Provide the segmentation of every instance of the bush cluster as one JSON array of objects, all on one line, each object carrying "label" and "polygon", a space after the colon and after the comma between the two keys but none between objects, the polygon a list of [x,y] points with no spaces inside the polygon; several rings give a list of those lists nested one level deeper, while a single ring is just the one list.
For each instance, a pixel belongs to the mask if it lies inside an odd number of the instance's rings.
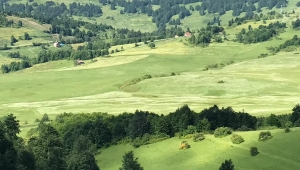
[{"label": "bush cluster", "polygon": [[235,134],[233,134],[231,138],[232,143],[237,144],[239,144],[245,141],[242,136]]},{"label": "bush cluster", "polygon": [[270,131],[266,131],[264,132],[260,132],[259,137],[259,141],[264,141],[269,139],[272,138],[271,132]]},{"label": "bush cluster", "polygon": [[214,136],[220,138],[230,135],[233,131],[231,128],[225,127],[219,127],[221,128],[217,128],[214,132]]},{"label": "bush cluster", "polygon": [[196,133],[195,135],[194,133],[193,140],[194,142],[201,141],[205,139],[204,133]]}]

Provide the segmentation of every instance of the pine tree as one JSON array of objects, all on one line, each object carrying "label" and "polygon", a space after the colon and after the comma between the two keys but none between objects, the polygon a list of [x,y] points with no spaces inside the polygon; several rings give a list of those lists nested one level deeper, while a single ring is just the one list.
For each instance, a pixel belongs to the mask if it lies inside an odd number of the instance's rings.
[{"label": "pine tree", "polygon": [[133,151],[130,151],[124,154],[126,155],[123,156],[123,160],[122,167],[118,169],[121,170],[143,170],[143,166],[142,168],[141,166],[138,162],[138,160],[137,162],[138,158],[134,158],[134,154]]},{"label": "pine tree", "polygon": [[225,160],[224,164],[223,162],[219,169],[220,170],[234,170],[234,166],[230,158],[229,160]]}]

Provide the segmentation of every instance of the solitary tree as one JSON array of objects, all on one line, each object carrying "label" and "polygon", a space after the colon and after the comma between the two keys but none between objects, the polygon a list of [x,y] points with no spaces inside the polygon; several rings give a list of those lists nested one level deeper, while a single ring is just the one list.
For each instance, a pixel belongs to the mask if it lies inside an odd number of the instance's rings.
[{"label": "solitary tree", "polygon": [[123,156],[123,160],[122,167],[118,169],[121,170],[143,170],[143,166],[142,168],[141,166],[138,162],[138,160],[137,162],[138,158],[134,158],[134,156],[133,151],[130,151],[124,154],[126,155]]},{"label": "solitary tree", "polygon": [[256,147],[251,147],[250,150],[250,155],[252,156],[256,156],[259,152],[258,153],[258,148]]},{"label": "solitary tree", "polygon": [[11,45],[13,45],[16,41],[17,43],[17,39],[13,36],[11,36]]},{"label": "solitary tree", "polygon": [[18,23],[18,27],[22,27],[23,26],[22,21],[19,20]]},{"label": "solitary tree", "polygon": [[151,49],[155,48],[155,44],[153,43],[149,43],[149,45],[148,45]]},{"label": "solitary tree", "polygon": [[28,33],[26,31],[24,34],[24,39],[26,40],[30,40],[30,37]]},{"label": "solitary tree", "polygon": [[219,169],[220,170],[234,170],[234,166],[230,158],[229,160],[225,160],[224,164],[223,162]]}]

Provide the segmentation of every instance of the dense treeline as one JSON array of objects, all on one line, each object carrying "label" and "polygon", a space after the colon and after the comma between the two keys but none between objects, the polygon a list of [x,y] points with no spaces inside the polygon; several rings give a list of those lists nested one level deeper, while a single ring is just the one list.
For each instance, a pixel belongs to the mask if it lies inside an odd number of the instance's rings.
[{"label": "dense treeline", "polygon": [[267,20],[271,20],[277,18],[281,18],[282,16],[281,14],[274,11],[271,11],[269,12],[265,15],[262,13],[261,12],[258,16],[258,14],[254,14],[254,13],[251,15],[244,14],[246,15],[242,17],[235,17],[235,19],[232,18],[230,21],[229,19],[228,26],[231,26],[236,23],[236,25],[239,25],[247,23],[247,21],[252,20],[256,21],[260,21],[263,20],[263,21]]},{"label": "dense treeline", "polygon": [[172,112],[165,116],[163,115],[158,115],[154,113],[137,110],[134,114],[130,113],[124,113],[117,116],[102,113],[82,114],[77,114],[65,113],[58,116],[56,118],[51,124],[56,128],[61,136],[64,145],[70,150],[73,150],[72,145],[81,134],[94,143],[97,148],[107,147],[109,145],[121,142],[131,142],[136,147],[148,143],[154,142],[178,135],[195,134],[193,133],[200,132],[209,133],[220,127],[228,127],[234,130],[245,131],[260,129],[266,127],[270,127],[283,128],[295,126],[300,126],[300,105],[296,105],[293,109],[292,114],[279,115],[277,116],[273,114],[267,117],[259,117],[257,118],[244,112],[236,112],[230,107],[224,108],[220,108],[216,105],[197,113],[193,111],[185,104],[183,107],[179,108],[174,112]]},{"label": "dense treeline", "polygon": [[9,20],[4,16],[6,15],[0,15],[0,27],[12,27],[10,26],[14,25],[14,21],[13,20]]},{"label": "dense treeline", "polygon": [[277,35],[285,28],[286,28],[286,23],[281,23],[277,21],[278,22],[272,23],[271,23],[267,26],[260,25],[258,28],[252,29],[251,25],[250,27],[249,25],[248,30],[247,32],[246,29],[243,28],[240,33],[239,32],[236,36],[238,42],[247,44],[261,42],[266,41]]},{"label": "dense treeline", "polygon": [[[138,13],[147,14],[148,16],[152,16],[152,22],[156,23],[157,28],[163,27],[164,28],[166,24],[170,21],[171,17],[178,14],[180,16],[179,17],[176,23],[172,24],[172,21],[171,24],[174,25],[179,25],[178,22],[180,23],[180,19],[184,19],[186,17],[191,15],[190,10],[186,8],[184,7],[186,6],[178,6],[181,4],[187,4],[196,2],[200,2],[202,0],[132,0],[134,1],[118,0],[110,1],[104,0],[100,0],[98,1],[104,5],[111,5],[111,9],[115,9],[115,5],[120,6],[125,8],[119,12],[122,14],[127,13]],[[160,9],[153,10],[152,5],[160,5]]]},{"label": "dense treeline", "polygon": [[80,16],[81,15],[87,17],[94,17],[101,16],[102,12],[101,8],[99,6],[92,4],[86,4],[82,5],[79,3],[74,2],[69,5],[70,14],[72,15],[76,15]]},{"label": "dense treeline", "polygon": [[[203,0],[201,5],[196,6],[195,9],[199,11],[200,15],[204,15],[207,13],[219,13],[219,15],[223,15],[226,11],[233,10],[233,16],[239,16],[242,12],[246,12],[246,15],[250,15],[254,12],[252,11],[262,12],[261,8],[266,7],[270,10],[275,7],[280,8],[282,4],[282,6],[286,6],[289,2],[286,0],[246,0],[242,1],[230,0]],[[257,7],[256,8],[255,3],[257,3]]]},{"label": "dense treeline", "polygon": [[103,113],[81,114],[64,113],[59,115],[49,123],[46,121],[50,121],[46,113],[44,114],[37,128],[32,129],[27,133],[28,143],[16,135],[20,132],[19,121],[11,114],[0,120],[0,169],[19,170],[17,169],[30,170],[52,169],[63,170],[69,170],[84,169],[99,170],[94,157],[98,149],[122,142],[130,142],[133,146],[137,147],[141,145],[157,141],[174,136],[179,135],[195,134],[196,132],[211,133],[219,127],[228,127],[232,129],[241,131],[254,130],[269,127],[281,128],[300,127],[300,105],[298,104],[292,110],[292,114],[278,115],[271,114],[269,117],[255,117],[243,112],[235,112],[231,107],[221,108],[215,106],[205,109],[198,113],[194,112],[186,105],[167,115],[159,115],[145,111],[137,111],[134,113],[124,113],[116,116]]},{"label": "dense treeline", "polygon": [[28,68],[32,66],[31,63],[28,58],[27,59],[23,59],[20,61],[14,61],[9,64],[5,64],[1,65],[1,69],[2,73],[6,73],[13,72],[21,70]]},{"label": "dense treeline", "polygon": [[287,51],[291,51],[296,49],[292,47],[298,47],[300,44],[300,37],[299,39],[298,35],[294,35],[294,37],[292,38],[293,39],[287,40],[282,44],[278,46],[280,47],[267,47],[267,49],[273,53],[276,53],[282,50],[286,50],[287,48]]},{"label": "dense treeline", "polygon": [[17,52],[9,53],[8,57],[13,58],[18,58],[22,60],[20,61],[16,61],[12,62],[9,64],[2,64],[1,69],[2,73],[7,73],[16,71],[28,68],[36,64],[44,63],[52,61],[63,60],[87,60],[95,58],[95,57],[104,56],[108,55],[109,53],[108,49],[110,48],[110,44],[100,40],[98,41],[90,42],[85,46],[79,46],[77,50],[71,49],[73,48],[67,46],[63,48],[52,50],[43,49],[38,55],[36,58],[29,58],[25,56],[21,56],[19,52]]},{"label": "dense treeline", "polygon": [[4,11],[8,14],[10,15],[14,15],[22,17],[31,17],[43,23],[45,23],[50,24],[53,19],[59,16],[61,16],[65,14],[76,15],[80,15],[88,17],[99,16],[103,13],[100,7],[96,5],[92,4],[88,4],[82,5],[80,3],[76,3],[76,2],[70,4],[69,9],[67,7],[64,3],[57,4],[51,1],[46,1],[46,3],[45,4],[41,4],[33,3],[32,5],[28,4],[28,2],[25,4],[13,4],[5,3],[5,9],[0,7],[0,11]]}]

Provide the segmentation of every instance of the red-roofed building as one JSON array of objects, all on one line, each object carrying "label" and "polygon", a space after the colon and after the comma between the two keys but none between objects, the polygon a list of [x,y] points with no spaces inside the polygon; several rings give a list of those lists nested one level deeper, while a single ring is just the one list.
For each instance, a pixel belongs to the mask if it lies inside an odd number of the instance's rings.
[{"label": "red-roofed building", "polygon": [[192,34],[189,32],[185,32],[184,36],[187,37],[191,37]]}]

